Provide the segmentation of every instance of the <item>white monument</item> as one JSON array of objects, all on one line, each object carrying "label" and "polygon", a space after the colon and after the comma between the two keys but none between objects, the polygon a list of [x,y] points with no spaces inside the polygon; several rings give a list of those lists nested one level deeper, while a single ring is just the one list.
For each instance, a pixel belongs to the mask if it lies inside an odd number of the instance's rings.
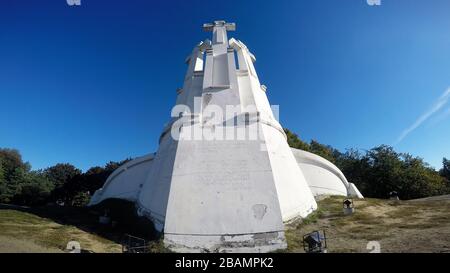
[{"label": "white monument", "polygon": [[273,113],[266,95],[266,87],[260,83],[254,67],[255,57],[241,41],[227,37],[227,31],[235,31],[235,24],[217,20],[211,24],[204,24],[204,30],[213,32],[212,41],[206,40],[198,44],[186,60],[188,67],[183,87],[177,91],[177,101],[172,113],[172,119],[165,127],[161,135],[157,152],[131,161],[117,169],[107,180],[104,186],[95,193],[89,205],[96,205],[107,199],[115,198],[124,199],[135,203],[138,215],[151,219],[158,231],[163,232],[165,245],[174,251],[191,252],[264,252],[285,248],[284,223],[300,217],[305,217],[318,207],[313,196],[324,194],[350,195],[362,197],[354,185],[348,182],[338,168],[326,160],[313,154],[289,148],[283,129]]}]

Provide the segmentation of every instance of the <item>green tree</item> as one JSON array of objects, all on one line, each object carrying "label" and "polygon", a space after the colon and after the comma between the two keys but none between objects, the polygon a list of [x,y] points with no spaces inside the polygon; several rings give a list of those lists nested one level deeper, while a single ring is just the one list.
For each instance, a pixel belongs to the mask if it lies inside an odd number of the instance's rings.
[{"label": "green tree", "polygon": [[399,154],[394,151],[393,148],[385,145],[381,145],[368,151],[366,156],[370,166],[370,170],[367,178],[369,183],[370,193],[372,197],[384,198],[388,196],[389,192],[394,191],[401,191],[401,187],[398,182],[399,180],[402,166]]},{"label": "green tree", "polygon": [[91,195],[97,190],[103,186],[109,176],[119,167],[132,159],[128,158],[119,162],[115,162],[111,161],[104,166],[106,167],[100,167],[98,166],[90,168],[84,175],[84,185],[83,190],[89,191]]},{"label": "green tree", "polygon": [[73,197],[74,193],[71,192],[71,187],[69,187],[69,183],[80,183],[82,174],[81,170],[78,169],[72,165],[67,163],[65,164],[57,164],[54,166],[47,168],[44,172],[47,179],[54,185],[54,189],[51,194],[49,200],[54,202],[59,201],[64,201],[66,202]]},{"label": "green tree", "polygon": [[409,154],[395,152],[393,148],[385,145],[382,145],[369,150],[365,156],[368,163],[367,169],[363,183],[366,196],[370,197],[383,198],[387,197],[390,191],[397,191],[402,199],[412,199],[441,194],[444,194],[447,190],[445,186],[444,179],[432,168],[420,158],[414,157]]},{"label": "green tree", "polygon": [[300,149],[300,150],[309,151],[309,145],[305,142],[300,139],[298,135],[294,133],[287,129],[284,129],[285,133],[286,133],[288,145],[293,148]]},{"label": "green tree", "polygon": [[4,199],[4,197],[7,191],[7,183],[5,177],[3,168],[1,158],[0,159],[0,203],[2,203],[8,201]]},{"label": "green tree", "polygon": [[64,164],[57,164],[54,166],[50,167],[45,170],[45,174],[48,179],[55,185],[55,188],[59,188],[71,180],[75,177],[81,175],[82,173],[83,172],[72,165],[67,163]]},{"label": "green tree", "polygon": [[450,181],[450,160],[444,157],[443,160],[443,166],[439,173],[440,173],[441,176],[447,179],[447,181]]},{"label": "green tree", "polygon": [[309,145],[310,149],[309,151],[324,158],[333,163],[337,162],[336,161],[336,155],[340,154],[337,150],[328,145],[326,145],[322,144],[317,141],[313,140],[312,139]]},{"label": "green tree", "polygon": [[20,188],[22,184],[25,184],[26,180],[26,176],[28,171],[25,169],[18,167],[13,172],[9,174],[9,179],[7,180],[5,194],[4,192],[3,199],[7,202],[12,202],[15,196],[20,192]]},{"label": "green tree", "polygon": [[74,197],[72,203],[73,206],[82,207],[87,205],[90,199],[90,194],[87,192],[85,192],[81,191],[83,192],[78,192]]},{"label": "green tree", "polygon": [[18,150],[12,149],[0,148],[0,160],[2,163],[3,172],[4,178],[6,181],[10,181],[17,170],[17,169],[21,169],[25,172],[29,172],[31,169],[31,167],[29,163],[24,163],[22,159],[21,155]]},{"label": "green tree", "polygon": [[81,206],[85,205],[89,200],[90,196],[97,190],[103,186],[109,176],[114,171],[123,164],[131,160],[132,159],[127,159],[119,162],[115,162],[111,161],[107,163],[105,167],[101,167],[97,166],[91,168],[81,175],[77,172],[71,172],[74,176],[65,183],[61,188],[55,189],[54,194],[58,196],[60,200],[63,200],[66,205]]},{"label": "green tree", "polygon": [[23,181],[26,173],[30,171],[31,167],[28,163],[24,163],[20,154],[18,150],[12,149],[0,148],[0,163],[1,167],[0,188],[0,202],[10,203],[17,192],[18,188]]},{"label": "green tree", "polygon": [[342,153],[338,150],[328,145],[325,145],[313,140],[309,144],[300,140],[297,135],[285,129],[289,145],[294,148],[297,148],[311,152],[324,158],[335,164],[344,174],[349,182],[354,183],[364,196],[378,198],[386,198],[391,191],[397,191],[402,199],[410,199],[442,194],[450,193],[450,185],[448,182],[448,176],[450,172],[450,162],[444,158],[443,163],[443,167],[439,173],[420,158],[408,154],[396,152],[392,147],[385,145],[378,146],[363,152],[353,149],[348,150],[346,153]]},{"label": "green tree", "polygon": [[0,158],[0,183],[4,181],[5,181],[4,168],[3,170],[2,158]]},{"label": "green tree", "polygon": [[40,205],[44,204],[47,200],[50,194],[53,189],[53,185],[46,177],[41,171],[33,171],[25,174],[21,177],[20,183],[18,183],[12,200],[15,204],[28,205],[28,206],[35,205]]},{"label": "green tree", "polygon": [[124,164],[130,161],[132,161],[132,158],[128,158],[126,159],[121,161],[115,162],[117,161],[111,161],[105,165],[105,168],[104,168],[106,171],[111,173]]},{"label": "green tree", "polygon": [[346,177],[348,181],[354,183],[357,187],[362,193],[367,194],[369,191],[367,182],[370,169],[369,159],[364,154],[359,151],[355,149],[350,149],[343,153],[339,154],[339,156],[336,156],[336,160],[335,165],[343,172]]},{"label": "green tree", "polygon": [[415,157],[409,154],[402,154],[403,171],[399,183],[405,199],[408,199],[424,197],[432,195],[437,195],[443,193],[444,187],[444,180],[440,177],[438,173],[426,163],[421,158]]}]

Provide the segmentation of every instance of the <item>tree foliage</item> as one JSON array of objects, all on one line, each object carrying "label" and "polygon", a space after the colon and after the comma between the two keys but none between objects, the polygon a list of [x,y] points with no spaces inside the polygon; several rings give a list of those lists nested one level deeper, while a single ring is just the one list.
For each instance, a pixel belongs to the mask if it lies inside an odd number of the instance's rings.
[{"label": "tree foliage", "polygon": [[64,164],[57,164],[54,166],[47,168],[44,172],[44,174],[49,181],[53,184],[54,188],[50,196],[49,201],[54,202],[70,202],[71,193],[68,189],[68,185],[74,181],[79,180],[82,175],[82,171],[70,164],[66,163]]},{"label": "tree foliage", "polygon": [[26,205],[38,205],[45,204],[53,189],[54,189],[54,185],[50,182],[42,172],[38,171],[32,171],[24,174],[21,181],[17,185],[16,191],[13,197],[13,202],[17,204]]},{"label": "tree foliage", "polygon": [[288,143],[289,143],[290,147],[303,150],[305,151],[309,151],[309,144],[301,140],[299,136],[288,129],[284,129],[284,130],[286,134]]},{"label": "tree foliage", "polygon": [[445,178],[446,178],[447,182],[450,182],[450,160],[444,157],[443,160],[443,166],[441,170],[440,171],[440,175]]},{"label": "tree foliage", "polygon": [[55,188],[59,188],[63,186],[63,185],[67,183],[75,177],[81,175],[82,173],[83,172],[72,165],[67,163],[64,164],[57,164],[54,166],[50,167],[45,170],[45,174],[48,179],[54,184]]},{"label": "tree foliage", "polygon": [[415,157],[409,154],[396,152],[392,147],[386,145],[382,145],[363,152],[353,149],[348,150],[344,153],[330,146],[322,144],[314,140],[309,143],[300,140],[298,136],[286,130],[288,137],[288,144],[292,147],[308,151],[323,157],[336,165],[344,174],[348,180],[356,185],[364,196],[378,198],[386,198],[391,191],[397,191],[402,199],[410,199],[442,194],[450,193],[450,188],[446,177],[449,173],[450,168],[448,160],[444,159],[443,163],[444,167],[438,172],[427,164],[421,158]]},{"label": "tree foliage", "polygon": [[109,162],[103,167],[93,167],[84,173],[69,163],[57,164],[44,170],[32,171],[29,163],[23,161],[19,151],[12,149],[0,149],[0,202],[5,203],[11,203],[23,205],[41,205],[50,202],[56,202],[67,205],[82,206],[86,205],[93,193],[103,185],[107,178],[112,172],[123,164],[131,159],[127,159],[119,162]]},{"label": "tree foliage", "polygon": [[[285,129],[288,143],[291,147],[311,152],[325,158],[340,168],[349,181],[354,183],[366,197],[386,198],[390,191],[397,191],[402,199],[409,199],[450,193],[450,161],[444,158],[442,170],[436,171],[420,158],[408,154],[396,152],[393,148],[385,145],[378,146],[366,151],[350,149],[343,153],[331,146],[322,144],[315,140],[308,142],[301,140],[297,134]],[[50,202],[57,202],[61,204],[73,206],[85,206],[94,192],[102,187],[109,175],[123,164],[132,159],[128,159],[118,162],[110,162],[103,166],[92,167],[84,173],[71,164],[57,164],[44,170],[32,171],[29,163],[23,161],[19,151],[12,149],[0,149],[0,202],[27,205],[40,205]]]},{"label": "tree foliage", "polygon": [[2,196],[6,195],[7,191],[7,182],[6,182],[4,170],[2,162],[2,158],[0,156],[0,202],[2,202]]},{"label": "tree foliage", "polygon": [[36,205],[44,203],[54,188],[51,182],[39,171],[31,171],[31,167],[29,163],[23,161],[19,151],[12,149],[0,149],[0,202],[21,204],[22,205]]}]

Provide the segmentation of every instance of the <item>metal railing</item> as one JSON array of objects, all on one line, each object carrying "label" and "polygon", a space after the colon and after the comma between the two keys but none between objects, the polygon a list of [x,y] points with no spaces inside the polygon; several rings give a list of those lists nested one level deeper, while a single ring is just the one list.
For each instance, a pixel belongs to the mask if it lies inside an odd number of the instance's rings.
[{"label": "metal railing", "polygon": [[122,252],[125,253],[148,253],[149,251],[149,246],[146,240],[141,238],[126,234],[124,239],[122,243]]}]

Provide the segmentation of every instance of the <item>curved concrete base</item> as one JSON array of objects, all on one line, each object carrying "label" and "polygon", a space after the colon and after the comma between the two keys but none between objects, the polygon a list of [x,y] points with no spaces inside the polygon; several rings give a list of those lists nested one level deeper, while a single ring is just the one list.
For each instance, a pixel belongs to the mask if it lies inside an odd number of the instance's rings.
[{"label": "curved concrete base", "polygon": [[312,153],[294,148],[291,148],[297,162],[305,177],[311,191],[315,197],[322,195],[338,195],[359,198],[364,198],[357,188],[353,183],[349,183],[344,175],[339,168],[338,168],[332,163],[324,158]]}]

